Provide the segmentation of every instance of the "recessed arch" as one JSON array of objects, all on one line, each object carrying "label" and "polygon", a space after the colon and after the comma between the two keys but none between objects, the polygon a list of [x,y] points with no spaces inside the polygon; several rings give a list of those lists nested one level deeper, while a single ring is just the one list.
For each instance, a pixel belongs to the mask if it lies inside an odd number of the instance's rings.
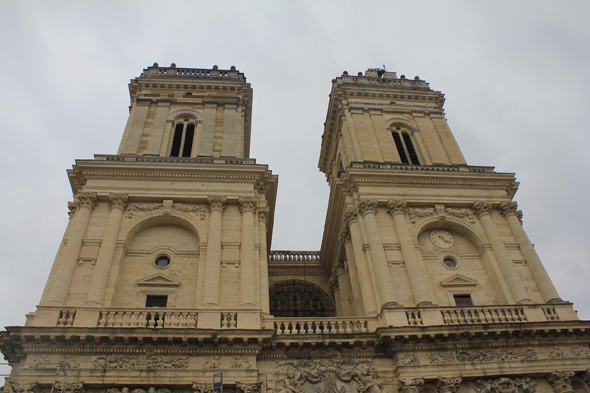
[{"label": "recessed arch", "polygon": [[418,130],[417,126],[413,123],[404,118],[394,117],[396,118],[391,118],[387,120],[386,121],[386,127],[389,129],[395,129],[395,127],[399,127],[411,133],[417,132]]},{"label": "recessed arch", "polygon": [[269,288],[270,308],[270,314],[276,317],[335,317],[335,312],[334,304],[328,294],[318,286],[312,283],[301,280],[285,280],[274,284]]},{"label": "recessed arch", "polygon": [[168,118],[170,120],[178,120],[182,119],[187,118],[201,122],[203,118],[202,113],[194,109],[188,108],[180,108],[170,112]]},{"label": "recessed arch", "polygon": [[176,225],[187,229],[195,235],[200,243],[207,243],[206,232],[197,218],[183,212],[173,210],[169,212],[163,210],[148,212],[137,217],[130,222],[119,234],[118,241],[123,242],[129,242],[140,232],[148,228],[159,225]]},{"label": "recessed arch", "polygon": [[462,235],[474,244],[478,248],[489,242],[484,234],[474,225],[452,216],[447,215],[443,217],[435,216],[424,218],[415,225],[411,232],[411,236],[415,244],[417,244],[419,235],[425,231],[432,229],[437,229],[437,228],[450,230]]}]

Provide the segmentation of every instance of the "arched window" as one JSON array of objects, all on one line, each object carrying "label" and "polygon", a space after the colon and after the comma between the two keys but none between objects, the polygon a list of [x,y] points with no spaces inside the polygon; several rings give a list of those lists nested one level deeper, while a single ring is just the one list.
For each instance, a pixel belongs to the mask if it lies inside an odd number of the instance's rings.
[{"label": "arched window", "polygon": [[191,157],[195,128],[195,123],[189,122],[187,118],[184,122],[178,122],[175,127],[170,155],[172,157]]},{"label": "arched window", "polygon": [[410,135],[407,131],[401,131],[401,127],[396,127],[396,129],[392,131],[393,138],[399,155],[402,163],[414,165],[420,165],[420,163]]},{"label": "arched window", "polygon": [[288,280],[277,283],[270,287],[269,291],[270,303],[270,314],[276,317],[331,317],[335,316],[334,305],[328,295],[319,287],[311,283],[300,280]]}]

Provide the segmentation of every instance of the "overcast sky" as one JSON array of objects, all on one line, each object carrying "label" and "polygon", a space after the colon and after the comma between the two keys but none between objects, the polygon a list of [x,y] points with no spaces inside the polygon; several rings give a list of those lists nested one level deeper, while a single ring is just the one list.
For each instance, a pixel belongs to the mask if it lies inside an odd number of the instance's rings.
[{"label": "overcast sky", "polygon": [[180,67],[228,69],[232,64],[244,72],[254,91],[251,155],[280,176],[272,249],[315,250],[320,248],[329,188],[317,165],[331,82],[345,70],[352,74],[380,65],[411,78],[417,75],[445,94],[447,120],[469,164],[495,166],[498,172],[515,172],[521,185],[515,199],[524,213],[524,226],[563,299],[573,301],[582,318],[590,319],[589,183],[590,163],[590,2],[586,1],[339,1],[200,1],[93,1],[5,1],[0,2],[0,49],[1,215],[0,326],[23,325],[25,313],[35,310],[68,219],[67,202],[73,199],[65,171],[78,159],[92,158],[95,153],[116,154],[129,112],[128,81],[154,62],[166,67],[174,62]]}]

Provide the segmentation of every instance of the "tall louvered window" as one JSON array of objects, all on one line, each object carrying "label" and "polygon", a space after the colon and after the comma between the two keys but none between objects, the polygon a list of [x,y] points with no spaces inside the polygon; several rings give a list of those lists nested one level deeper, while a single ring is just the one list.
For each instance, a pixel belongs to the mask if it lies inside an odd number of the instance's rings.
[{"label": "tall louvered window", "polygon": [[420,165],[420,163],[410,135],[407,131],[401,131],[393,130],[392,133],[395,144],[402,163],[414,165]]},{"label": "tall louvered window", "polygon": [[196,124],[192,123],[181,122],[176,124],[173,137],[171,150],[170,155],[172,157],[191,157],[195,129],[195,125]]}]

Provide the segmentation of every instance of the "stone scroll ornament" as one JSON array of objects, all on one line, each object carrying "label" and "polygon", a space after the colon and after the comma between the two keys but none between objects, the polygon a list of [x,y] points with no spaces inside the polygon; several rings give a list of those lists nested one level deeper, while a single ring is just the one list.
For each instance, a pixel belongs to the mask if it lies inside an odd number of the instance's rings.
[{"label": "stone scroll ornament", "polygon": [[531,381],[531,379],[527,377],[519,378],[506,378],[502,378],[485,380],[481,379],[473,383],[467,384],[471,392],[478,393],[535,393],[537,384]]},{"label": "stone scroll ornament", "polygon": [[[277,373],[286,376],[278,382],[278,393],[305,393],[305,384],[318,385],[314,389],[319,393],[343,393],[347,391],[356,391],[360,393],[380,393],[384,382],[379,378],[377,367],[369,360],[337,359],[316,360],[282,361],[277,363]],[[350,388],[346,389],[344,385]]]}]

